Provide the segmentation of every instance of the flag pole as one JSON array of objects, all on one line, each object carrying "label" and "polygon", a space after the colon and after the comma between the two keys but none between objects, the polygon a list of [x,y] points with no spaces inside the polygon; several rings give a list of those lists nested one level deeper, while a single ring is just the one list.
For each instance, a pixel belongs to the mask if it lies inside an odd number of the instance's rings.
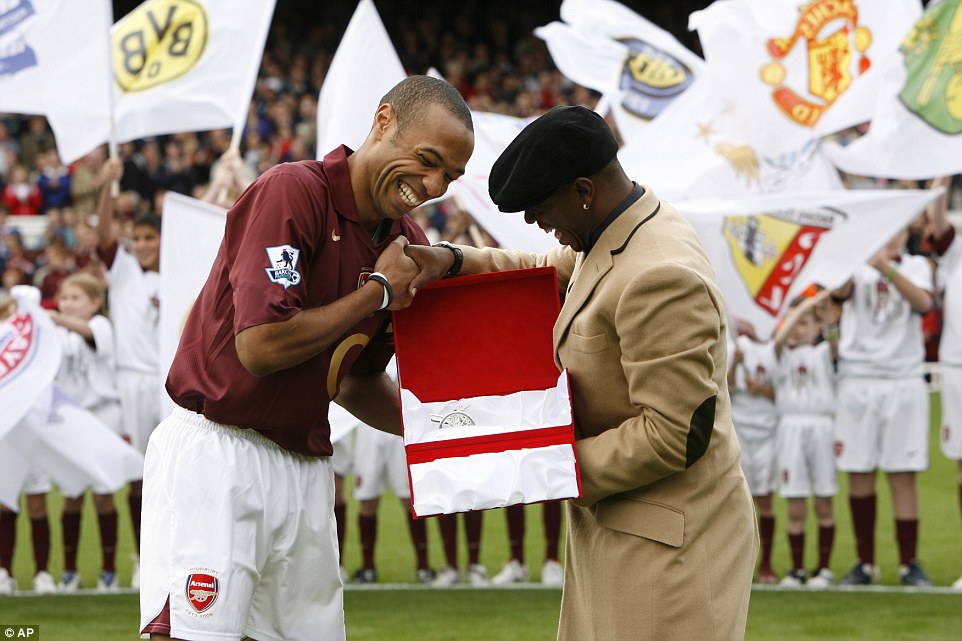
[{"label": "flag pole", "polygon": [[[109,122],[108,155],[108,159],[118,159],[119,155],[116,130],[115,109],[115,104],[114,93],[112,83],[114,73],[113,64],[113,41],[112,36],[107,39],[108,54],[107,57],[109,67],[108,72],[110,80],[107,84],[110,124]],[[104,2],[107,16],[107,22],[110,26],[114,24],[113,8],[111,2]],[[111,186],[111,196],[115,197],[119,195],[119,180],[113,180]]]}]

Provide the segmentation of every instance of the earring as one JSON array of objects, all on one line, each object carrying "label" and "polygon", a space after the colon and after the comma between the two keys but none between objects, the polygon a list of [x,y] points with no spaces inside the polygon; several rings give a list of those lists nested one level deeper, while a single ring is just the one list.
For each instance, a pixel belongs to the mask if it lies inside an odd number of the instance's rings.
[{"label": "earring", "polygon": [[587,203],[583,203],[583,209],[587,211],[589,209],[589,205]]}]

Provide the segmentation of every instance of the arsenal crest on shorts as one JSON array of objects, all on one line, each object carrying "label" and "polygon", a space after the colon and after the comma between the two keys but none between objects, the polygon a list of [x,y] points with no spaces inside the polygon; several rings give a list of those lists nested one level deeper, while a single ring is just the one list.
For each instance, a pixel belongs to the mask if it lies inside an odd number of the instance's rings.
[{"label": "arsenal crest on shorts", "polygon": [[202,613],[206,611],[213,605],[217,598],[219,589],[219,582],[217,578],[208,574],[203,574],[196,573],[188,575],[186,585],[186,593],[190,606],[198,613]]}]

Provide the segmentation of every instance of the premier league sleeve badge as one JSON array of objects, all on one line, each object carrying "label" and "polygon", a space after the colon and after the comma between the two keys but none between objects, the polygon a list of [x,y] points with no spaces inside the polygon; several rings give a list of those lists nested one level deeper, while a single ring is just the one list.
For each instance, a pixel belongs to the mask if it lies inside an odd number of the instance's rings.
[{"label": "premier league sleeve badge", "polygon": [[269,258],[270,267],[265,269],[270,281],[283,285],[285,289],[293,285],[298,285],[301,280],[301,275],[296,269],[300,251],[288,245],[277,246],[265,248]]}]

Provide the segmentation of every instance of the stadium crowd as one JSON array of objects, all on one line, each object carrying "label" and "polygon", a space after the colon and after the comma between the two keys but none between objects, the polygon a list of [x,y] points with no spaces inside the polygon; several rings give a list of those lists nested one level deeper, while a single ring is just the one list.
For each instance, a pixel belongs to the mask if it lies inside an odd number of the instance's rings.
[{"label": "stadium crowd", "polygon": [[[135,222],[147,214],[162,216],[163,197],[168,190],[227,205],[249,182],[277,163],[316,158],[316,127],[317,97],[350,11],[306,28],[279,9],[263,57],[238,155],[222,158],[230,146],[230,130],[180,133],[120,145],[123,176],[112,209],[119,223],[118,236],[131,238]],[[107,285],[104,261],[98,249],[98,200],[109,176],[105,146],[67,167],[59,159],[53,135],[44,117],[0,113],[0,299],[16,285],[31,284],[40,289],[43,307],[56,310],[62,282],[75,273],[90,273]],[[508,3],[493,3],[485,15],[485,3],[469,2],[458,6],[431,0],[415,19],[390,2],[379,8],[408,73],[424,73],[435,67],[460,91],[472,109],[524,117],[538,115],[557,105],[596,106],[599,94],[570,82],[555,68],[543,42],[532,34],[532,28],[555,17],[522,10]],[[454,200],[419,207],[413,214],[433,243],[441,239],[470,246],[495,243]],[[934,288],[934,303],[923,321],[927,360],[937,362],[941,312],[939,292]],[[934,270],[934,250],[921,217],[909,230],[906,253],[928,257]],[[510,559],[499,583],[528,580],[528,570],[517,561],[522,552],[515,535],[510,558],[506,550],[496,556]],[[844,175],[849,188],[921,187],[925,185]],[[949,208],[958,210],[962,204],[959,176],[950,183]],[[37,240],[25,229],[42,220],[43,235]],[[680,20],[667,8],[655,19],[670,23]],[[773,568],[763,566],[761,580],[775,581]],[[9,556],[0,555],[0,571],[11,569]],[[763,523],[762,534],[771,540],[773,524]],[[434,573],[416,575],[426,581],[435,579]],[[557,541],[547,560],[557,556]],[[468,544],[480,545],[480,534]],[[805,576],[790,575],[801,584]]]}]

